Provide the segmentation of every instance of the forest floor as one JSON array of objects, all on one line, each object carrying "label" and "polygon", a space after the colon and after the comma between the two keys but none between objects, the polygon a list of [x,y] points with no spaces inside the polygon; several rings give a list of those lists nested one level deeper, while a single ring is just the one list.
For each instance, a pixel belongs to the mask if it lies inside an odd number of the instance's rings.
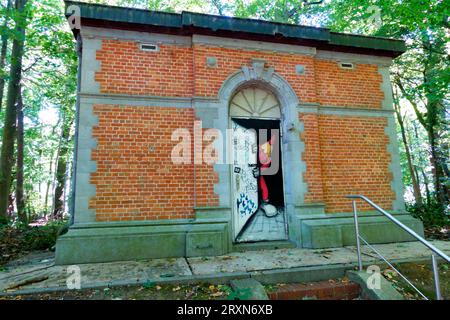
[{"label": "forest floor", "polygon": [[437,240],[450,241],[450,225],[446,226],[438,227],[425,227],[424,230],[425,236],[427,240]]},{"label": "forest floor", "polygon": [[153,283],[149,283],[141,286],[123,286],[107,288],[94,289],[74,290],[46,293],[40,293],[21,295],[0,297],[0,300],[226,300],[232,291],[230,287],[226,285],[200,284],[192,285],[182,284],[178,285],[170,284],[164,284],[158,285]]},{"label": "forest floor", "polygon": [[0,269],[9,262],[42,250],[48,250],[55,246],[58,235],[62,233],[67,228],[68,224],[67,220],[49,221],[43,221],[42,220],[31,224],[26,227],[18,225],[0,225]]}]

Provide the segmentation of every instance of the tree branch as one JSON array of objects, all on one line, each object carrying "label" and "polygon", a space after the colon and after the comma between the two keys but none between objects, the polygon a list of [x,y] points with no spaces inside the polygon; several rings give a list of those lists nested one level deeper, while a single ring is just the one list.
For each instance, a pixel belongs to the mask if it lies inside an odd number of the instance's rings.
[{"label": "tree branch", "polygon": [[413,107],[414,110],[419,121],[426,129],[427,127],[427,123],[425,119],[423,114],[420,112],[417,104],[414,100],[406,91],[401,81],[397,76],[394,80],[394,82],[398,87],[407,100],[410,102]]}]

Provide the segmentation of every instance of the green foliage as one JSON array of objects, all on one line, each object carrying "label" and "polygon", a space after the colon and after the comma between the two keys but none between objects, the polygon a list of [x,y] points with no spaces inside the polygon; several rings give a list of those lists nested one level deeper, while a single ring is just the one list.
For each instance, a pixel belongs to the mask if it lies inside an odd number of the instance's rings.
[{"label": "green foliage", "polygon": [[7,217],[0,216],[0,228],[1,228],[7,225],[9,221],[5,218]]},{"label": "green foliage", "polygon": [[429,204],[418,205],[414,203],[406,205],[408,212],[414,217],[419,219],[423,222],[425,227],[429,228],[430,227],[439,227],[450,226],[450,220],[448,215],[446,215],[445,211],[442,205],[433,199]]},{"label": "green foliage", "polygon": [[42,226],[36,226],[30,227],[19,224],[5,224],[0,227],[0,265],[24,253],[35,250],[46,250],[52,248],[56,243],[57,237],[65,232],[68,227],[68,221],[54,221]]},{"label": "green foliage", "polygon": [[57,222],[52,222],[44,226],[25,228],[23,234],[24,244],[24,248],[31,251],[36,250],[46,250],[52,248],[56,243],[57,238],[60,233],[67,227],[67,221],[59,221]]},{"label": "green foliage", "polygon": [[[336,0],[327,2],[319,9],[326,14],[326,25],[334,31],[355,33],[401,39],[406,42],[407,51],[394,61],[391,71],[394,88],[395,98],[399,103],[409,125],[407,129],[408,139],[414,154],[413,164],[417,170],[422,189],[432,188],[436,199],[444,205],[448,205],[448,188],[450,177],[450,171],[448,167],[449,149],[449,131],[448,111],[450,96],[450,73],[449,46],[450,39],[449,26],[450,5],[448,1],[426,0]],[[406,184],[411,186],[411,176],[403,153],[402,164]],[[416,125],[420,125],[421,129],[417,129]]]},{"label": "green foliage", "polygon": [[183,10],[188,11],[196,11],[196,12],[204,10],[207,8],[206,3],[207,5],[207,0],[130,0],[88,0],[84,2],[117,6],[132,8],[146,9],[158,11],[171,12],[178,12]]},{"label": "green foliage", "polygon": [[[434,130],[436,138],[435,147],[442,163],[448,162],[450,139],[448,111],[445,118],[445,107],[449,107],[450,62],[448,58],[450,37],[449,22],[450,7],[448,1],[430,0],[327,0],[320,4],[311,4],[317,1],[287,0],[89,0],[89,2],[175,12],[186,10],[225,15],[328,27],[337,32],[347,32],[403,39],[407,43],[408,51],[396,60],[391,70],[395,86],[395,96],[405,116],[405,124],[414,164],[423,193],[435,194],[433,179],[434,168],[430,162],[430,152],[429,129]],[[26,205],[31,215],[51,212],[58,152],[66,144],[69,148],[65,159],[70,163],[73,152],[73,138],[62,142],[61,135],[63,128],[70,124],[72,138],[74,131],[77,61],[74,38],[64,16],[64,2],[55,0],[29,0],[27,6],[28,20],[22,81],[25,107],[25,154],[24,165]],[[0,34],[8,34],[14,40],[14,22],[23,20],[14,10],[6,11],[6,0],[0,0]],[[404,147],[400,142],[402,170],[406,187],[411,185],[411,173],[407,166]],[[434,209],[408,206],[420,216],[428,216]],[[439,184],[450,186],[450,178],[448,173],[439,177]],[[42,121],[44,114],[55,114],[56,121],[48,123]],[[5,75],[11,61],[9,47],[6,68],[0,72]],[[9,18],[7,26],[3,27],[5,17]],[[69,165],[66,176],[71,177]],[[398,89],[398,84],[403,84],[403,90]],[[0,122],[0,134],[3,129]],[[0,118],[5,117],[2,111]]]},{"label": "green foliage", "polygon": [[[44,0],[29,0],[27,5],[28,23],[26,30],[26,38],[22,81],[25,123],[24,141],[25,145],[24,156],[24,181],[25,201],[29,213],[42,215],[51,211],[54,188],[55,170],[58,159],[58,151],[62,149],[63,144],[68,146],[69,151],[65,156],[67,162],[72,158],[75,109],[77,77],[77,60],[74,39],[64,16],[64,1]],[[70,138],[66,141],[61,139],[62,130],[66,125],[70,125]],[[1,31],[13,36],[12,29],[15,24],[11,22],[6,29],[2,28]],[[16,14],[14,10],[8,15],[15,19]],[[11,58],[8,54],[7,64],[11,63]],[[13,181],[11,193],[15,188],[15,181]],[[11,177],[15,180],[15,169]],[[69,168],[66,175],[70,176]],[[0,117],[4,118],[4,112]]]}]

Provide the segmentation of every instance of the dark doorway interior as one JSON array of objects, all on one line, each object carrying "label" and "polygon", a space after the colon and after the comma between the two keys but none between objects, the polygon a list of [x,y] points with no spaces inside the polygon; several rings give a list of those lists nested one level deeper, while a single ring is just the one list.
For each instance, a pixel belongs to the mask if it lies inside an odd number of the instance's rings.
[{"label": "dark doorway interior", "polygon": [[[271,138],[273,128],[278,131],[279,135],[278,146],[278,151],[279,167],[278,172],[274,175],[266,175],[265,180],[269,190],[269,195],[270,203],[276,207],[284,207],[284,200],[283,179],[281,151],[281,142],[280,121],[278,120],[245,119],[238,119],[234,118],[233,121],[244,127],[248,129],[253,129],[257,131],[258,146],[261,144],[259,132],[260,129],[267,129],[267,137],[264,142]],[[261,203],[261,196],[259,191],[259,200]]]},{"label": "dark doorway interior", "polygon": [[[278,157],[279,161],[278,169],[274,175],[264,175],[264,179],[267,186],[269,197],[268,202],[264,203],[261,188],[261,182],[258,178],[258,210],[248,221],[237,237],[235,242],[255,242],[264,241],[287,240],[287,228],[284,204],[283,176],[282,165],[280,120],[241,119],[233,118],[232,120],[244,128],[257,130],[257,140],[258,148],[272,137],[272,130],[278,130],[278,148],[271,147],[272,151],[271,160],[275,159],[273,153],[278,149]],[[259,135],[259,129],[267,129],[267,136],[265,137]],[[267,208],[267,203],[273,208],[272,210],[275,214],[268,215]],[[258,163],[261,164],[259,159],[260,155],[258,151]]]}]

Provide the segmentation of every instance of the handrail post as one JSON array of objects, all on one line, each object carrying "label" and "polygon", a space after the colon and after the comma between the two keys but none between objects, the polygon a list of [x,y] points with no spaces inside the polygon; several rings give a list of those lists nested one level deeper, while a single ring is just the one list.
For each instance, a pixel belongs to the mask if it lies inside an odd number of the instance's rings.
[{"label": "handrail post", "polygon": [[356,204],[356,200],[354,200],[352,201],[354,217],[355,227],[356,243],[357,251],[358,263],[358,267],[359,271],[362,271],[363,269],[361,255],[360,240],[359,229],[357,211]]},{"label": "handrail post", "polygon": [[442,294],[441,296],[440,286],[439,273],[437,257],[435,253],[432,253],[432,265],[434,277],[434,282],[436,295],[436,299],[438,300],[442,300]]},{"label": "handrail post", "polygon": [[[357,249],[359,270],[362,271],[361,247],[360,240],[363,240],[367,246],[373,250],[387,263],[395,270],[396,270],[384,257],[363,238],[360,236],[359,231],[358,219],[356,205],[356,199],[362,199],[371,206],[389,219],[402,229],[415,238],[432,251],[432,264],[436,297],[437,300],[443,300],[440,288],[440,286],[438,263],[438,257],[442,258],[445,262],[450,263],[450,257],[441,250],[437,248],[414,231],[414,230],[402,223],[392,215],[374,203],[369,199],[362,195],[348,195],[347,198],[352,199],[354,216],[355,226],[356,243]],[[403,279],[407,281],[422,297],[427,300],[429,299],[399,272]]]}]

